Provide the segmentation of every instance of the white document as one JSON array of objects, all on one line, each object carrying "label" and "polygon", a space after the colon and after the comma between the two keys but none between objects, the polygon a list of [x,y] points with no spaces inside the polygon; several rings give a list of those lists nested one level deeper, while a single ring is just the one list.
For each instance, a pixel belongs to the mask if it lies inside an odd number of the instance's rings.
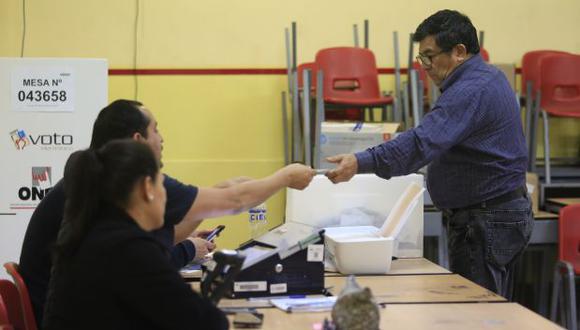
[{"label": "white document", "polygon": [[277,253],[278,249],[267,248],[259,246],[253,246],[246,249],[240,251],[241,254],[245,256],[245,258],[242,266],[242,270],[247,268]]},{"label": "white document", "polygon": [[276,307],[284,311],[289,312],[326,312],[330,311],[336,302],[337,297],[335,295],[331,297],[311,298],[295,298],[275,299],[271,299],[270,303]]}]

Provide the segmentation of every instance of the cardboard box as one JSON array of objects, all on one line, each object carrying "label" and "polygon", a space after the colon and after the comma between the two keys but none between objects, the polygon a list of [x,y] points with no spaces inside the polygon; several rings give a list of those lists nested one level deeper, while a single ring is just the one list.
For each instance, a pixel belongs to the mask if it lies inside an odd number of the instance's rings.
[{"label": "cardboard box", "polygon": [[326,157],[333,156],[339,154],[352,153],[362,151],[369,147],[377,145],[394,138],[395,133],[399,127],[399,123],[361,123],[323,122],[321,129],[320,160],[320,168],[333,168],[336,166],[325,161]]},{"label": "cardboard box", "polygon": [[538,214],[539,212],[539,182],[538,175],[535,173],[526,172],[526,184],[528,192],[531,197],[532,201],[532,209],[534,214]]},{"label": "cardboard box", "polygon": [[504,73],[511,87],[514,92],[516,89],[516,73],[515,66],[514,64],[500,63],[495,63],[494,66]]}]

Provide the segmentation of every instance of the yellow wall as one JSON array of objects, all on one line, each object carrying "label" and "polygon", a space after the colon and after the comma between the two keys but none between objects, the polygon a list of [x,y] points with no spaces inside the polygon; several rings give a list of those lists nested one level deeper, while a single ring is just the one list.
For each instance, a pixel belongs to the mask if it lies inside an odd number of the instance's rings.
[{"label": "yellow wall", "polygon": [[[580,3],[576,0],[547,1],[543,0],[434,1],[424,0],[390,1],[379,0],[369,1],[322,0],[316,1],[300,0],[288,1],[266,0],[215,0],[208,3],[188,0],[140,0],[139,53],[139,67],[280,67],[285,64],[283,30],[293,19],[299,23],[299,59],[310,60],[318,48],[352,43],[352,23],[361,23],[367,17],[371,23],[371,47],[377,54],[380,66],[392,65],[392,30],[398,30],[402,37],[413,30],[420,21],[436,10],[449,7],[458,9],[469,15],[478,28],[486,31],[485,43],[495,62],[518,62],[525,51],[541,48],[548,48],[579,52],[580,38],[578,39]],[[136,0],[27,0],[27,43],[25,52],[26,56],[40,56],[107,57],[113,68],[132,66],[133,60],[133,28]],[[0,30],[2,37],[0,52],[1,56],[20,56],[21,0],[1,0],[0,5]],[[407,54],[406,41],[401,47],[401,54]]]},{"label": "yellow wall", "polygon": [[[293,21],[298,22],[299,61],[311,61],[317,49],[325,47],[352,44],[352,23],[358,23],[362,34],[362,21],[369,18],[371,25],[370,44],[381,67],[393,67],[392,30],[399,30],[401,58],[404,63],[408,51],[406,39],[420,21],[438,9],[455,8],[469,15],[476,26],[486,32],[485,46],[490,51],[492,62],[519,64],[522,54],[532,49],[557,49],[579,53],[580,49],[580,2],[576,0],[448,1],[411,0],[393,1],[296,0],[292,1],[264,0],[217,0],[206,2],[187,0],[140,0],[137,39],[137,67],[145,68],[280,68],[285,66],[284,30]],[[281,166],[283,161],[280,104],[280,92],[286,88],[285,76],[140,76],[138,98],[151,108],[157,117],[166,142],[164,154],[166,171],[185,181],[201,185],[210,185],[231,176],[244,175],[265,176]],[[27,32],[24,55],[32,57],[107,57],[111,68],[133,68],[134,25],[136,0],[27,0]],[[0,8],[0,57],[20,57],[22,22],[22,0],[1,0]],[[574,156],[578,154],[578,124],[567,121],[554,124],[556,155]],[[222,221],[229,223],[220,246],[233,247],[248,237],[245,214],[206,222],[206,228]],[[129,76],[111,76],[109,98],[134,98],[134,79]],[[283,193],[268,202],[269,217],[272,223],[280,222],[283,214]],[[381,78],[383,89],[393,90],[393,78],[389,76]]]}]

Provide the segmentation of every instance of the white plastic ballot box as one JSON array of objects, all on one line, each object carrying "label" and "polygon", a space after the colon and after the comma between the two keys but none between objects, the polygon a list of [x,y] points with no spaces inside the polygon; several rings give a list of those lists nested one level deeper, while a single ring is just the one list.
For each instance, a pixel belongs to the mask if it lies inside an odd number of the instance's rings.
[{"label": "white plastic ballot box", "polygon": [[[423,257],[423,176],[416,174],[392,178],[387,181],[373,174],[361,174],[353,177],[349,182],[334,184],[322,175],[317,175],[306,189],[300,191],[291,189],[287,190],[286,223],[257,239],[268,244],[279,244],[279,240],[285,240],[289,244],[293,244],[311,231],[323,228],[327,231],[326,241],[341,241],[340,252],[345,256],[349,254],[358,260],[342,264],[346,273],[383,273],[387,271],[392,257]],[[419,186],[420,192],[419,197],[409,203],[408,214],[404,214],[404,220],[393,232],[394,236],[378,238],[377,232],[408,190],[411,185]],[[338,250],[328,251],[338,246],[330,246],[327,242],[325,253],[336,253]],[[361,256],[355,246],[368,252]],[[359,243],[366,241],[364,246]]]}]

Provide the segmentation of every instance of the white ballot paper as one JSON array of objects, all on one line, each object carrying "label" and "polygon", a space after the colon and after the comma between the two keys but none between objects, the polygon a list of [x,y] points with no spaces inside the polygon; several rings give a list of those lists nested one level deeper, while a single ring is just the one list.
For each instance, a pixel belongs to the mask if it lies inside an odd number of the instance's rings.
[{"label": "white ballot paper", "polygon": [[290,313],[293,312],[327,312],[331,310],[335,303],[337,298],[335,295],[331,297],[311,298],[295,298],[275,299],[271,299],[270,303],[276,307],[282,310]]}]

